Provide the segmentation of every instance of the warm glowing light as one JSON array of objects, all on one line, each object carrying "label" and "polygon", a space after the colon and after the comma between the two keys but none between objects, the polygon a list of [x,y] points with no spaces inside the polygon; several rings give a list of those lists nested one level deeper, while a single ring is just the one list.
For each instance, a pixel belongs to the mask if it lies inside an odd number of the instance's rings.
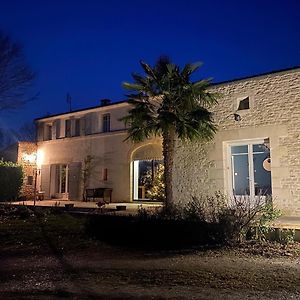
[{"label": "warm glowing light", "polygon": [[37,158],[37,154],[36,153],[32,153],[30,154],[24,153],[22,158],[23,160],[24,161],[28,163],[33,164],[35,163]]},{"label": "warm glowing light", "polygon": [[37,156],[36,163],[38,168],[40,168],[43,163],[44,159],[44,154],[43,150],[38,149],[37,152]]}]

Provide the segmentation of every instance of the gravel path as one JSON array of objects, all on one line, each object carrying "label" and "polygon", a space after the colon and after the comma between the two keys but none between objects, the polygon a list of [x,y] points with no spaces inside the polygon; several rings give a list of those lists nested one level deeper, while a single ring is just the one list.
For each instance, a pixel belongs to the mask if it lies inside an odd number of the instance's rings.
[{"label": "gravel path", "polygon": [[270,258],[242,253],[243,252],[224,250],[220,251],[160,252],[146,252],[120,249],[107,246],[100,246],[96,248],[80,250],[75,253],[70,253],[64,256],[56,253],[41,255],[34,253],[8,255],[0,258],[0,299],[126,299],[269,299],[300,299],[300,265],[299,258],[281,257]]}]

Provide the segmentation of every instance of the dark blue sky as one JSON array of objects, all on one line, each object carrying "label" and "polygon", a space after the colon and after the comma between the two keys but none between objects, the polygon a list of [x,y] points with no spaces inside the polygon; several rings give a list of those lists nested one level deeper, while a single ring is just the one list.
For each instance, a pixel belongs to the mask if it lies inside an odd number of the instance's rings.
[{"label": "dark blue sky", "polygon": [[25,122],[48,113],[59,113],[69,110],[65,99],[67,91],[72,95],[74,109],[97,105],[101,98],[109,98],[115,101],[124,99],[124,92],[121,86],[122,81],[130,80],[131,71],[141,71],[138,63],[141,58],[153,65],[160,54],[169,55],[175,63],[182,65],[188,62],[203,61],[204,65],[196,78],[213,77],[216,82],[263,72],[300,65],[300,0],[257,0],[245,1],[215,0],[153,1],[111,0],[102,1],[80,0],[66,1],[0,0],[0,28],[22,43],[29,63],[38,75],[34,88],[39,94],[39,99],[14,114],[1,115],[0,124],[17,127]]}]

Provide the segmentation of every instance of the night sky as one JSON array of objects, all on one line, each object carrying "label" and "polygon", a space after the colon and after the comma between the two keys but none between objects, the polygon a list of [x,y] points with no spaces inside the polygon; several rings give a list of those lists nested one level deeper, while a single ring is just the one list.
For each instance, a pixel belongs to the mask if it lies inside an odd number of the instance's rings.
[{"label": "night sky", "polygon": [[126,99],[120,83],[131,80],[130,74],[134,71],[141,71],[138,61],[142,59],[153,64],[161,54],[169,55],[173,61],[181,65],[190,62],[201,61],[205,64],[195,79],[213,77],[216,82],[293,66],[300,65],[300,0],[293,0],[209,1],[203,0],[165,1],[161,0],[143,1],[120,0],[98,1],[66,1],[0,0],[0,29],[22,44],[29,64],[38,75],[33,88],[40,97],[25,108],[14,113],[0,115],[0,125],[18,127],[28,121],[46,114],[60,113],[69,110],[65,95],[69,92],[72,97],[74,109],[98,105],[101,98],[110,98],[113,102]]}]

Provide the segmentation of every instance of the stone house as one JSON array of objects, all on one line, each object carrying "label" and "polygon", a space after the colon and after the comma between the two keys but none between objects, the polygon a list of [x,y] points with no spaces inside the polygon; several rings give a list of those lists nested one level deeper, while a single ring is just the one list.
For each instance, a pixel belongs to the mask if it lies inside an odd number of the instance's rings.
[{"label": "stone house", "polygon": [[[209,142],[183,143],[177,142],[175,155],[174,198],[178,201],[188,201],[193,196],[208,194],[220,191],[230,197],[245,195],[255,198],[260,195],[272,195],[276,205],[286,213],[292,215],[300,215],[300,68],[293,68],[215,84],[210,89],[222,95],[218,104],[212,109],[218,130],[213,141]],[[144,201],[148,199],[145,177],[154,178],[158,167],[162,162],[161,140],[157,137],[137,145],[125,140],[127,135],[125,125],[119,119],[127,113],[130,106],[126,101],[113,103],[105,100],[100,106],[36,119],[38,130],[38,149],[39,189],[45,192],[47,198],[63,198],[82,201],[83,190],[87,187],[92,188],[113,188],[112,201],[117,202]]]},{"label": "stone house", "polygon": [[22,165],[23,170],[24,174],[23,183],[20,196],[24,199],[32,199],[34,194],[34,189],[36,177],[36,160],[37,146],[35,142],[19,141],[2,150],[0,153],[0,158],[6,161],[10,161]]}]

